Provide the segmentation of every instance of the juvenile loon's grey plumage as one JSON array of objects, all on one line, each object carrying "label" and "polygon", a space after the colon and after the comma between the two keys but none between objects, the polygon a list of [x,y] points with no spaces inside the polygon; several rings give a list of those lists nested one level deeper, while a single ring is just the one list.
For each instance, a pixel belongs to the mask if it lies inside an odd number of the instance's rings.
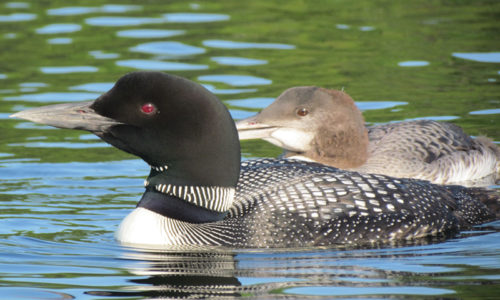
[{"label": "juvenile loon's grey plumage", "polygon": [[468,185],[486,185],[494,182],[500,170],[500,149],[486,138],[472,138],[456,125],[428,120],[412,121],[371,126],[366,129],[362,115],[352,99],[344,92],[323,89],[316,87],[295,87],[284,92],[269,106],[256,115],[236,123],[241,139],[261,138],[285,149],[285,157],[297,157],[345,169],[369,173],[385,174],[390,176],[423,179],[440,184],[458,183]]},{"label": "juvenile loon's grey plumage", "polygon": [[58,127],[89,130],[116,147],[139,156],[151,166],[151,171],[145,183],[146,190],[137,206],[122,222],[116,234],[118,241],[128,244],[144,244],[152,246],[201,246],[206,245],[240,247],[297,247],[330,245],[340,243],[364,243],[417,238],[432,235],[446,235],[495,218],[495,213],[481,202],[482,197],[497,197],[484,190],[474,190],[457,186],[438,186],[422,181],[346,171],[314,163],[285,159],[265,159],[240,162],[240,155],[237,131],[227,109],[216,97],[199,85],[182,78],[157,72],[134,72],[121,77],[112,89],[91,103],[51,105],[17,113],[13,116]]}]

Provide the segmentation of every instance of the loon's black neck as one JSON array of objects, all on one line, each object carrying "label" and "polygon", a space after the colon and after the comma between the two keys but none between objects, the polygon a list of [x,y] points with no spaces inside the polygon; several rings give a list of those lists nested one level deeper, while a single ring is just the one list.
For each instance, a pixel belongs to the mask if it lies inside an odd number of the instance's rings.
[{"label": "loon's black neck", "polygon": [[185,177],[176,177],[171,175],[171,169],[167,164],[159,167],[152,166],[150,174],[145,182],[146,191],[137,206],[145,208],[155,212],[163,216],[191,223],[198,223],[213,222],[221,220],[225,217],[234,199],[235,187],[231,186],[203,185],[199,185]]},{"label": "loon's black neck", "polygon": [[226,216],[227,212],[221,212],[210,210],[200,206],[195,205],[175,196],[162,193],[148,188],[137,205],[137,206],[147,209],[166,217],[190,223],[203,223],[219,221],[223,219]]}]

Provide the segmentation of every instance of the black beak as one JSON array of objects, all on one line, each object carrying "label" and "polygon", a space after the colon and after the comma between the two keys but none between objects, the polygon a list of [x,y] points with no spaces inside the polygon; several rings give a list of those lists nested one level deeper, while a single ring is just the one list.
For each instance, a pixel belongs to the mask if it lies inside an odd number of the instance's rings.
[{"label": "black beak", "polygon": [[88,131],[99,134],[106,131],[106,129],[114,125],[118,125],[122,123],[110,118],[102,116],[95,112],[95,110],[91,108],[93,101],[88,102],[68,103],[44,106],[23,111],[13,114],[9,117],[13,117],[23,119],[37,123],[48,125],[60,128],[75,129],[79,129]]}]

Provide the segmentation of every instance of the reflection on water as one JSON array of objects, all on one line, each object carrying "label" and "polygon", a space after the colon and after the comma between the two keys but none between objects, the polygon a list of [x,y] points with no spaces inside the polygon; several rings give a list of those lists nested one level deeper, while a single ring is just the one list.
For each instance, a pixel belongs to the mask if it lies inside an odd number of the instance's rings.
[{"label": "reflection on water", "polygon": [[30,21],[36,19],[37,16],[35,14],[23,13],[13,13],[9,15],[0,15],[0,22],[19,22]]},{"label": "reflection on water", "polygon": [[221,21],[225,21],[230,19],[229,15],[221,14],[197,13],[171,13],[167,14],[164,14],[163,17],[167,22],[182,23],[201,23]]},{"label": "reflection on water", "polygon": [[24,87],[37,88],[49,86],[45,83],[41,82],[24,82],[19,84],[20,87]]},{"label": "reflection on water", "polygon": [[105,27],[109,26],[114,27],[133,26],[137,26],[147,24],[163,23],[163,19],[159,18],[132,17],[121,17],[107,16],[105,17],[95,17],[87,18],[85,21],[86,24],[94,26],[105,26]]},{"label": "reflection on water", "polygon": [[27,94],[16,96],[11,96],[2,98],[7,101],[24,101],[45,103],[52,102],[75,101],[75,102],[80,101],[93,100],[100,96],[100,93],[93,93],[71,92],[62,92],[58,93],[49,92],[45,93],[31,94]]},{"label": "reflection on water", "polygon": [[359,29],[361,31],[370,31],[375,30],[375,27],[371,26],[360,26]]},{"label": "reflection on water", "polygon": [[80,7],[74,6],[68,7],[64,7],[48,9],[47,12],[48,15],[64,16],[79,15],[93,13],[125,13],[125,12],[138,10],[142,8],[141,6],[133,5],[120,5],[115,4],[111,5],[103,5],[99,7]]},{"label": "reflection on water", "polygon": [[246,108],[257,109],[262,109],[270,105],[274,100],[274,98],[246,98],[248,99],[233,100],[227,101],[225,102],[229,104],[236,107]]},{"label": "reflection on water", "polygon": [[[69,149],[80,148],[80,149],[91,148],[110,147],[109,145],[103,142],[99,143],[76,143],[62,142],[56,143],[52,142],[48,143],[44,142],[29,142],[25,143],[13,143],[8,146],[14,147],[18,147],[41,148],[65,148]],[[24,126],[25,127],[16,127],[21,129],[25,129],[28,127]]]},{"label": "reflection on water", "polygon": [[453,53],[452,55],[455,57],[463,59],[475,61],[479,62],[494,63],[500,63],[500,52],[492,52],[488,53]]},{"label": "reflection on water", "polygon": [[186,32],[183,30],[176,30],[156,29],[132,29],[128,30],[117,31],[117,36],[121,37],[136,38],[146,39],[149,38],[162,38],[171,37],[184,34]]},{"label": "reflection on water", "polygon": [[206,40],[202,42],[204,46],[215,48],[240,49],[248,49],[252,48],[257,49],[293,49],[296,47],[292,45],[272,43],[266,43],[244,42],[239,42],[224,40]]},{"label": "reflection on water", "polygon": [[217,88],[214,86],[210,84],[202,84],[203,86],[211,92],[215,94],[220,94],[218,95],[225,94],[237,94],[252,93],[257,91],[257,89],[251,89],[253,88],[245,89],[223,89]]},{"label": "reflection on water", "polygon": [[50,24],[40,28],[36,29],[36,33],[41,34],[53,34],[66,33],[70,33],[75,32],[81,30],[82,26],[78,24]]},{"label": "reflection on water", "polygon": [[120,66],[125,67],[133,68],[141,70],[162,71],[169,71],[192,70],[201,70],[208,69],[208,65],[201,65],[185,63],[173,62],[155,60],[135,59],[131,59],[129,60],[124,60],[116,61],[116,65]]},{"label": "reflection on water", "polygon": [[46,41],[50,44],[70,44],[74,41],[70,38],[53,38]]},{"label": "reflection on water", "polygon": [[92,17],[85,20],[87,24],[95,26],[115,26],[119,27],[124,26],[135,26],[147,24],[166,23],[168,22],[173,23],[204,23],[209,22],[224,21],[229,19],[228,15],[219,14],[197,13],[168,13],[170,14],[165,14],[161,17],[118,17],[114,16],[104,17]]},{"label": "reflection on water", "polygon": [[[487,279],[473,274],[478,267],[487,266],[492,274],[498,270],[499,264],[491,264],[488,259],[489,253],[480,250],[466,249],[471,245],[471,241],[478,242],[486,238],[490,240],[500,237],[497,233],[488,235],[472,235],[469,241],[456,240],[439,244],[414,244],[395,248],[365,249],[310,249],[279,251],[240,251],[219,249],[154,251],[129,248],[114,250],[119,252],[122,267],[126,267],[127,273],[115,279],[126,287],[118,289],[111,287],[105,280],[93,288],[87,283],[93,280],[93,276],[81,276],[80,281],[86,295],[121,297],[135,297],[193,298],[246,296],[261,298],[278,293],[291,296],[323,296],[332,297],[374,295],[389,297],[396,295],[424,296],[429,295],[449,297],[463,292],[463,287],[470,288],[486,280],[493,281],[500,280],[498,276]],[[472,259],[469,264],[453,263],[451,259],[467,259],[473,253],[478,251],[487,257],[480,259]],[[481,295],[485,297],[495,295],[495,289],[487,285],[482,288]],[[75,273],[91,273],[92,269],[67,266]],[[62,282],[49,278],[41,278],[34,281],[42,283]],[[104,266],[110,273],[114,264],[112,260]],[[414,255],[417,251],[426,255],[419,257]]]},{"label": "reflection on water", "polygon": [[267,85],[272,83],[272,81],[264,78],[260,78],[255,76],[245,75],[206,75],[202,76],[198,76],[198,81],[218,82],[227,84],[233,86],[241,86],[262,85]]},{"label": "reflection on water", "polygon": [[245,66],[256,65],[266,64],[267,62],[266,60],[256,59],[237,57],[213,57],[210,59],[222,65]]},{"label": "reflection on water", "polygon": [[63,67],[40,67],[40,71],[43,73],[50,74],[62,74],[70,73],[91,72],[97,72],[98,68],[91,66],[65,66]]},{"label": "reflection on water", "polygon": [[[496,298],[500,284],[500,222],[487,224],[448,240],[434,240],[367,248],[291,249],[280,250],[198,249],[155,250],[122,247],[114,241],[113,233],[120,222],[136,204],[143,191],[143,181],[150,168],[141,160],[116,150],[89,133],[57,129],[9,118],[10,113],[49,103],[94,100],[109,89],[119,76],[133,70],[153,70],[166,71],[198,81],[227,104],[234,119],[246,118],[268,105],[288,87],[310,85],[347,90],[362,111],[368,124],[420,119],[450,121],[462,126],[472,135],[485,135],[500,141],[499,52],[496,33],[500,27],[494,11],[500,11],[500,2],[457,2],[451,7],[447,1],[391,3],[376,1],[327,1],[318,6],[302,1],[274,2],[257,0],[244,5],[228,0],[196,2],[174,1],[149,1],[131,5],[75,0],[71,4],[36,1],[0,3],[0,238],[0,299],[48,299],[225,298],[242,297],[262,299],[347,298]],[[277,156],[282,151],[263,141],[245,141],[242,145],[243,158]]]},{"label": "reflection on water", "polygon": [[402,61],[404,62],[399,62],[398,65],[402,67],[417,67],[428,66],[429,64],[429,62],[427,61]]},{"label": "reflection on water", "polygon": [[423,117],[411,118],[405,119],[405,121],[424,120],[444,121],[449,121],[454,120],[460,118],[456,116],[425,116],[427,117]]},{"label": "reflection on water", "polygon": [[469,113],[475,115],[494,114],[500,114],[500,108],[498,109],[491,109],[483,110],[473,111]]},{"label": "reflection on water", "polygon": [[67,89],[72,90],[81,90],[90,92],[103,93],[107,92],[109,90],[113,87],[114,83],[115,82],[109,82],[105,83],[103,82],[101,83],[88,83],[70,87]]},{"label": "reflection on water", "polygon": [[4,5],[8,8],[29,8],[29,3],[21,2],[9,2]]},{"label": "reflection on water", "polygon": [[167,42],[153,42],[140,44],[134,47],[130,48],[131,51],[136,52],[148,53],[149,54],[165,55],[169,57],[173,57],[193,55],[205,53],[206,49],[189,45],[179,42],[173,42],[169,41]]},{"label": "reflection on water", "polygon": [[361,102],[356,102],[357,107],[362,111],[369,110],[386,109],[408,104],[407,102],[395,101],[363,101]]},{"label": "reflection on water", "polygon": [[94,57],[94,58],[99,59],[111,59],[118,58],[120,55],[116,53],[107,53],[100,50],[94,50],[96,51],[91,51],[88,53]]}]

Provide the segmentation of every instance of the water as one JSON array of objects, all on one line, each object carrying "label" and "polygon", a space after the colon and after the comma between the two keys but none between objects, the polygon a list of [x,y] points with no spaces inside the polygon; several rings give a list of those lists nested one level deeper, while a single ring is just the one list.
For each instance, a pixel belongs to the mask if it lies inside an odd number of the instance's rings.
[{"label": "water", "polygon": [[[142,182],[149,168],[141,161],[109,146],[89,133],[58,129],[7,118],[9,114],[26,108],[60,102],[93,100],[124,73],[139,69],[168,71],[202,83],[226,103],[235,119],[245,118],[266,106],[286,88],[299,85],[314,85],[345,90],[357,101],[369,124],[400,120],[429,119],[450,121],[461,126],[471,135],[486,135],[500,142],[500,45],[498,41],[500,4],[496,1],[393,1],[290,1],[278,3],[258,0],[247,4],[236,1],[188,2],[182,1],[114,2],[96,1],[11,1],[0,4],[0,299],[106,299],[244,297],[255,298],[405,298],[432,299],[497,298],[500,287],[500,222],[494,222],[448,239],[361,248],[334,247],[317,249],[243,250],[235,249],[163,250],[127,248],[116,243],[112,235],[120,221],[134,206],[143,191]],[[281,150],[262,141],[245,141],[242,146],[243,158],[278,156]]]}]

